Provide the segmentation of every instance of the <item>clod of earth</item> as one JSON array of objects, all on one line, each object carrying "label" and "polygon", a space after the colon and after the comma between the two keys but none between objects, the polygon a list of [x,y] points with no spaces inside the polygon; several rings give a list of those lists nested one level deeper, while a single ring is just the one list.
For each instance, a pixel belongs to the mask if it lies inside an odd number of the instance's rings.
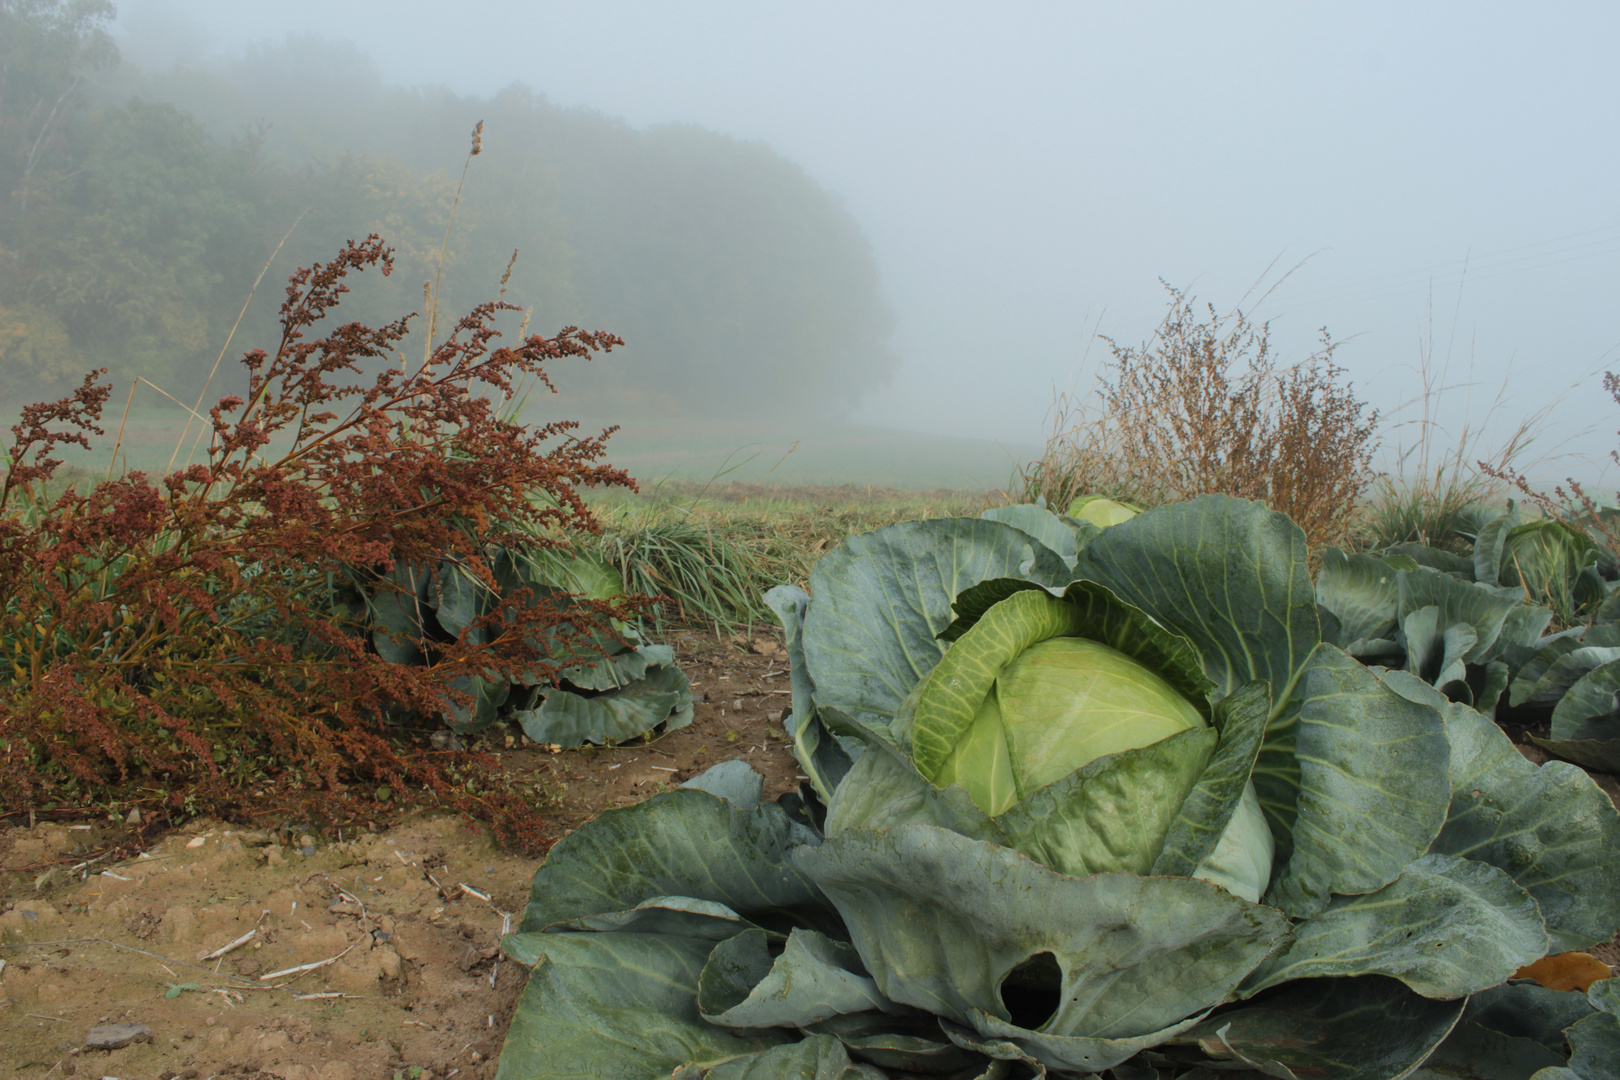
[{"label": "clod of earth", "polygon": [[84,1043],[85,1048],[90,1049],[112,1050],[126,1046],[133,1042],[150,1040],[153,1034],[151,1028],[144,1024],[128,1023],[119,1023],[96,1026],[88,1031]]}]

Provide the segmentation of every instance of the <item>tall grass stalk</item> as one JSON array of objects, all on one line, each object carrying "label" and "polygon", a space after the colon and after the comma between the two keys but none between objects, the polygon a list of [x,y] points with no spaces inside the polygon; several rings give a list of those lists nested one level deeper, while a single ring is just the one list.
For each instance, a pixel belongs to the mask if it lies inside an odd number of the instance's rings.
[{"label": "tall grass stalk", "polygon": [[[1485,382],[1477,377],[1472,355],[1464,378],[1451,378],[1456,331],[1455,312],[1444,358],[1436,358],[1432,303],[1427,330],[1418,348],[1419,394],[1391,412],[1390,436],[1393,464],[1380,471],[1361,515],[1356,541],[1364,548],[1377,549],[1408,542],[1463,551],[1471,549],[1472,506],[1500,504],[1513,490],[1507,476],[1541,475],[1569,457],[1563,448],[1585,432],[1565,432],[1555,444],[1547,445],[1546,436],[1556,411],[1579,385],[1578,379],[1535,410],[1515,421],[1507,421],[1509,409],[1521,409],[1520,401],[1510,398],[1511,371],[1498,382],[1481,416],[1476,416],[1475,398]],[[1448,428],[1441,407],[1460,396],[1464,397],[1460,421]]]}]

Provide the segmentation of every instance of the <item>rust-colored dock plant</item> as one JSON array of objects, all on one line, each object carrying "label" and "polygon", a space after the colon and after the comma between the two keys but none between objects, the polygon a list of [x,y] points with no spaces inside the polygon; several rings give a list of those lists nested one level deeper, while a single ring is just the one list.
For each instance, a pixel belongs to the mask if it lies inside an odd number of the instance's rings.
[{"label": "rust-colored dock plant", "polygon": [[379,327],[327,324],[356,271],[391,269],[390,250],[374,235],[291,277],[276,350],[246,354],[247,395],[226,397],[213,407],[207,459],[155,479],[136,471],[48,499],[43,492],[60,463],[51,452],[95,433],[109,390],[91,374],[69,398],[23,409],[0,494],[0,644],[9,654],[0,673],[0,809],[15,810],[59,802],[228,808],[243,785],[290,784],[343,793],[357,783],[436,792],[441,799],[512,828],[534,826],[516,795],[479,788],[464,769],[453,779],[389,728],[388,718],[438,716],[455,697],[454,681],[469,675],[555,674],[544,653],[586,646],[592,632],[635,613],[637,604],[515,594],[453,641],[435,642],[429,663],[396,666],[378,656],[354,582],[386,583],[396,562],[428,567],[448,560],[493,586],[487,558],[494,545],[564,546],[568,533],[598,529],[579,493],[587,485],[635,486],[625,473],[602,462],[609,430],[584,438],[570,421],[527,427],[504,418],[499,407],[527,377],[551,388],[545,364],[613,349],[618,337],[574,328],[502,345],[492,322],[508,305],[487,302],[467,314],[414,372],[398,362],[410,317]]}]

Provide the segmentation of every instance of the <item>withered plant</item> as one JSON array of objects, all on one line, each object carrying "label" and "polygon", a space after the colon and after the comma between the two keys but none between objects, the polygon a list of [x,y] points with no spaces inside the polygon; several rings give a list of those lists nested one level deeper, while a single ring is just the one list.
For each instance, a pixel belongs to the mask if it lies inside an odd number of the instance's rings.
[{"label": "withered plant", "polygon": [[[1476,464],[1484,474],[1515,489],[1545,517],[1560,521],[1583,537],[1613,553],[1620,553],[1620,513],[1613,508],[1620,505],[1620,491],[1615,494],[1613,503],[1607,505],[1578,480],[1568,476],[1561,484],[1554,484],[1550,490],[1536,483],[1510,460],[1495,461],[1481,461]],[[1603,388],[1616,405],[1620,405],[1620,375],[1605,371],[1602,381]],[[1610,459],[1620,465],[1620,450],[1610,450]]]},{"label": "withered plant", "polygon": [[1272,351],[1268,324],[1255,325],[1241,311],[1222,317],[1211,305],[1202,314],[1184,291],[1169,286],[1169,310],[1152,338],[1139,346],[1125,346],[1104,336],[1113,355],[1093,400],[1058,399],[1057,422],[1042,459],[1020,471],[1025,495],[1042,495],[1059,510],[1078,494],[1103,494],[1150,506],[1218,492],[1261,501],[1292,518],[1305,531],[1311,546],[1344,542],[1369,482],[1378,414],[1357,398],[1332,356],[1339,346],[1324,331],[1320,347],[1297,364],[1282,366]]},{"label": "withered plant", "polygon": [[529,805],[515,793],[473,783],[462,762],[454,778],[388,729],[385,716],[440,716],[457,698],[457,678],[555,675],[547,655],[588,648],[591,635],[637,613],[640,603],[512,594],[455,640],[435,643],[429,663],[397,666],[378,656],[364,611],[344,589],[358,578],[384,589],[394,565],[435,566],[448,559],[493,588],[487,556],[495,545],[565,546],[568,535],[599,529],[578,492],[586,485],[635,486],[624,472],[602,463],[607,435],[576,437],[572,421],[528,427],[505,420],[497,408],[525,377],[552,388],[544,364],[613,349],[620,338],[574,328],[501,346],[492,322],[509,304],[477,306],[412,372],[397,359],[410,316],[376,329],[350,322],[314,335],[348,290],[347,275],[371,268],[391,269],[391,251],[374,235],[291,277],[276,350],[244,355],[249,389],[213,406],[207,462],[183,466],[155,482],[137,471],[50,498],[42,493],[61,460],[49,456],[61,444],[89,445],[109,393],[93,372],[69,398],[23,409],[0,494],[0,638],[11,654],[0,684],[0,806],[12,811],[56,802],[173,804],[199,810],[229,808],[240,784],[285,783],[341,792],[363,782],[401,793],[426,787],[447,803],[494,820],[511,841],[539,843]]}]

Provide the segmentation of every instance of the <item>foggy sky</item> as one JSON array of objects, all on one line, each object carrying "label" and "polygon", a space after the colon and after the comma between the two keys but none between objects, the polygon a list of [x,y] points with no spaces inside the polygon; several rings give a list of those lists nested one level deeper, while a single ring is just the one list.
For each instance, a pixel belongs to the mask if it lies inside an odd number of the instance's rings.
[{"label": "foggy sky", "polygon": [[[1495,424],[1503,433],[1572,385],[1539,449],[1591,428],[1570,450],[1600,460],[1619,442],[1620,411],[1601,391],[1599,373],[1620,366],[1620,86],[1614,65],[1620,10],[1615,4],[1520,5],[1100,4],[484,2],[120,0],[115,32],[128,60],[153,68],[184,60],[227,61],[247,47],[307,32],[359,44],[391,82],[486,95],[520,81],[560,104],[587,106],[640,125],[682,121],[771,145],[843,199],[869,236],[896,319],[902,369],[889,388],[866,399],[853,419],[897,427],[1038,443],[1054,386],[1068,386],[1106,355],[1096,331],[1133,344],[1149,336],[1165,307],[1159,277],[1229,310],[1274,266],[1250,301],[1303,260],[1254,313],[1271,322],[1284,359],[1302,357],[1323,325],[1349,343],[1338,353],[1365,396],[1389,414],[1420,391],[1415,369],[1426,347],[1448,371],[1441,415],[1451,433]],[[1591,474],[1590,466],[1554,461],[1550,471]],[[1489,411],[1505,384],[1505,408]]]}]

